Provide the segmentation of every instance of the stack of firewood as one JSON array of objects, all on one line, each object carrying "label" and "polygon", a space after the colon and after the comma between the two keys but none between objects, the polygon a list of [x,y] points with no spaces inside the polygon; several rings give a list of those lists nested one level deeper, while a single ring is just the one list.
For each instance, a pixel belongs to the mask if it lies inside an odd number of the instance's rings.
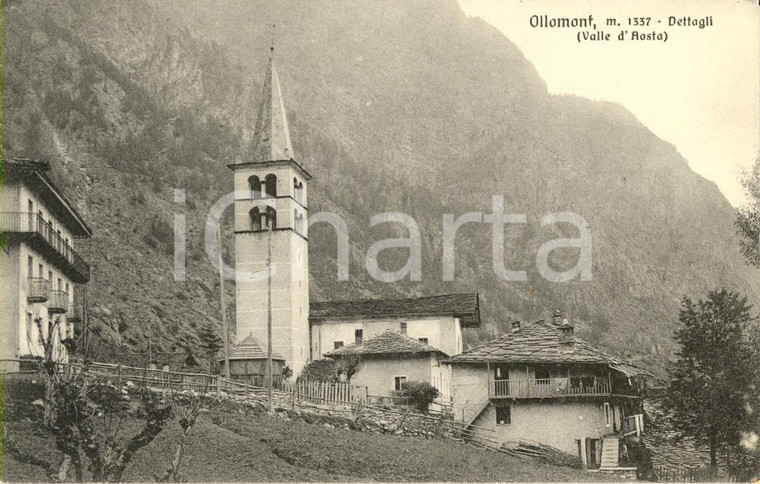
[{"label": "stack of firewood", "polygon": [[571,455],[551,446],[537,442],[520,440],[516,442],[505,442],[500,449],[501,452],[520,458],[530,458],[556,465],[568,466],[576,468],[582,468],[582,463],[579,457]]}]

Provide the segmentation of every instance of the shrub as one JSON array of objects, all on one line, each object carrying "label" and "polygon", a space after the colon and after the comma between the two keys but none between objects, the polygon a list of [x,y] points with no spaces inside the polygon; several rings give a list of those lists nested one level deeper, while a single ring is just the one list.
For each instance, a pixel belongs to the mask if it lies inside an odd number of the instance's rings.
[{"label": "shrub", "polygon": [[307,380],[333,382],[338,381],[335,361],[330,359],[324,359],[320,360],[315,360],[306,365],[300,374],[300,378]]},{"label": "shrub", "polygon": [[401,390],[397,394],[398,396],[406,398],[409,404],[421,411],[427,411],[429,406],[439,394],[438,390],[428,382],[418,381],[409,381],[402,384]]}]

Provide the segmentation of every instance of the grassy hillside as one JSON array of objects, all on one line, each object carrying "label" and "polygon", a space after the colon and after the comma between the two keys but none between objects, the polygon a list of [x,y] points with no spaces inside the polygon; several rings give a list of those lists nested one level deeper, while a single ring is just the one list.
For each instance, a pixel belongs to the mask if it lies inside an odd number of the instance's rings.
[{"label": "grassy hillside", "polygon": [[[227,403],[216,407],[200,416],[188,440],[181,474],[190,482],[236,482],[335,481],[350,482],[373,481],[393,482],[416,481],[497,482],[575,482],[602,481],[601,477],[578,470],[532,462],[454,442],[368,433],[327,426],[322,423],[307,423],[301,419],[285,420],[278,416],[269,416],[261,409]],[[8,405],[6,474],[0,477],[7,482],[45,482],[49,480],[39,463],[30,463],[29,455],[55,466],[60,458],[55,449],[55,441],[40,428],[41,410],[30,405],[31,400],[16,394],[6,396]],[[150,444],[139,451],[124,477],[124,482],[153,482],[155,473],[160,475],[172,458],[179,431],[177,421],[173,422]],[[139,430],[136,420],[124,423],[123,431],[127,434]]]},{"label": "grassy hillside", "polygon": [[[315,226],[310,233],[312,298],[399,297],[457,291],[480,291],[484,327],[465,336],[471,345],[508,328],[510,319],[534,320],[558,308],[571,317],[582,336],[651,367],[661,366],[672,354],[671,336],[681,295],[699,296],[720,285],[748,293],[751,300],[760,300],[760,282],[741,257],[732,224],[734,212],[715,185],[692,172],[673,146],[660,140],[621,106],[572,97],[550,95],[532,65],[505,36],[479,19],[467,18],[454,0],[336,2],[225,2],[225,8],[200,0],[73,2],[10,1],[7,56],[8,151],[51,158],[57,180],[92,224],[95,236],[80,246],[94,268],[89,293],[93,326],[103,354],[147,347],[149,339],[157,352],[196,346],[199,326],[219,321],[218,286],[203,249],[203,223],[210,205],[233,186],[225,164],[245,158],[273,24],[277,23],[277,57],[296,155],[315,177],[310,187],[310,212],[331,211],[345,218],[351,237],[350,282],[336,281],[335,236],[327,225]],[[444,282],[441,276],[441,227],[443,215],[490,210],[493,195],[504,195],[506,212],[528,214],[528,225],[508,229],[505,265],[528,271],[528,282],[502,282],[492,271],[490,227],[464,227],[458,234],[456,281]],[[413,216],[423,233],[423,279],[387,285],[373,280],[363,266],[367,247],[385,237],[406,235],[405,229],[368,226],[371,215],[398,210]],[[537,247],[550,239],[577,235],[573,227],[539,225],[542,215],[565,211],[577,212],[589,222],[593,237],[593,281],[550,284],[536,272]],[[188,280],[176,283],[172,277],[172,214],[185,213],[189,224]],[[573,266],[578,253],[569,249],[551,254],[556,270]],[[380,260],[384,268],[395,269],[405,263],[407,253],[387,251]],[[172,202],[175,186],[189,190],[184,207]],[[228,237],[227,261],[233,260]]]}]

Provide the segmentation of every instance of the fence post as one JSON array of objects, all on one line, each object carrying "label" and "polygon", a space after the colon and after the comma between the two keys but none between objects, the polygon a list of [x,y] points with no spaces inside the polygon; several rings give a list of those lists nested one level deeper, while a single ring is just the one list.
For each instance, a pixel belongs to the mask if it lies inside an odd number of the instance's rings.
[{"label": "fence post", "polygon": [[217,389],[217,397],[220,401],[221,400],[222,382],[221,375],[216,377]]},{"label": "fence post", "polygon": [[291,394],[292,392],[291,399],[292,397],[291,406],[293,411],[295,411],[296,407],[296,388],[293,386],[291,386]]},{"label": "fence post", "polygon": [[117,367],[117,378],[119,391],[121,391],[122,387],[122,370],[121,365],[120,363]]}]

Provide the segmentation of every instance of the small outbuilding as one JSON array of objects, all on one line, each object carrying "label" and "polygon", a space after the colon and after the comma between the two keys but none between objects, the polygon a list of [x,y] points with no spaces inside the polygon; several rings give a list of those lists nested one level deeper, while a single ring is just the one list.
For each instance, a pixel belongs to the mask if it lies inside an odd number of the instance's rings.
[{"label": "small outbuilding", "polygon": [[[267,370],[267,356],[266,345],[250,334],[232,349],[230,353],[230,374],[231,378],[239,381],[245,381],[251,384],[259,386],[263,386],[266,382]],[[285,365],[285,359],[277,353],[273,353],[272,357],[273,363],[272,371],[274,378],[276,384],[281,384],[283,372]],[[220,368],[223,368],[224,362],[223,358],[219,360]]]}]

